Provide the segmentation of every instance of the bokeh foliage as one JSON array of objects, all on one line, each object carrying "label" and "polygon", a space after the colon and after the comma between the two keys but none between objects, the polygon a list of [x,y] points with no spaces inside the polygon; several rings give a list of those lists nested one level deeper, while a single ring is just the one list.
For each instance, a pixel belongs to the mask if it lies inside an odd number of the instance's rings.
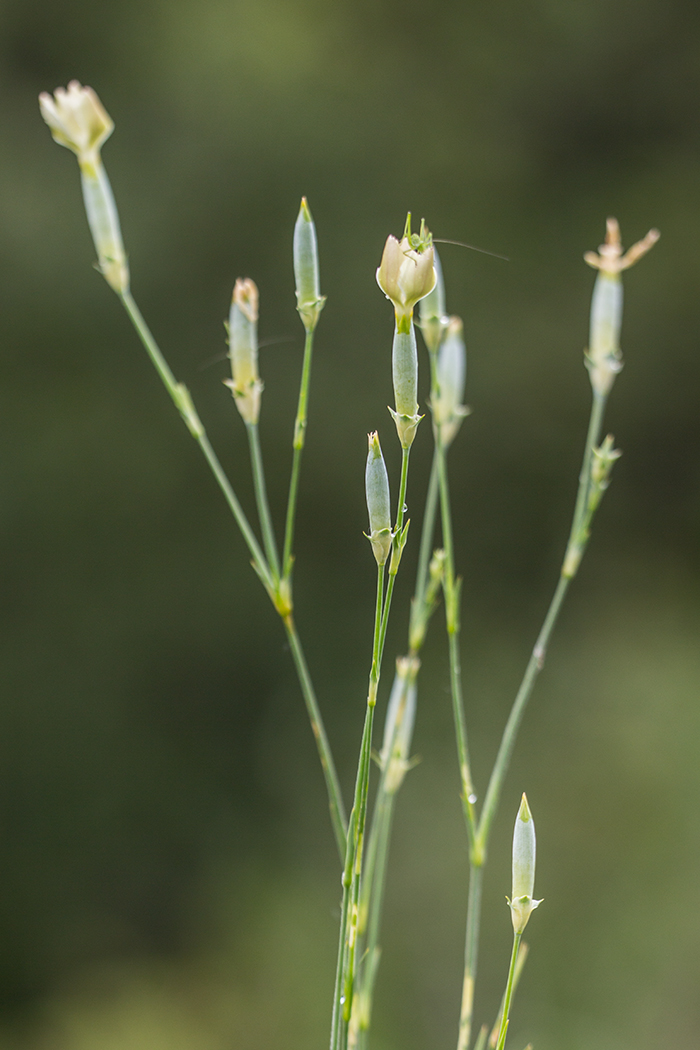
[{"label": "bokeh foliage", "polygon": [[[219,495],[108,289],[95,274],[73,157],[52,145],[35,97],[76,76],[97,89],[118,128],[103,153],[120,207],[135,294],[179,377],[186,382],[243,499],[251,506],[244,432],[223,385],[224,319],[234,277],[248,274],[260,284],[264,442],[272,501],[282,515],[303,332],[294,311],[290,237],[301,193],[308,195],[317,222],[326,308],[320,322],[300,507],[296,580],[298,619],[348,794],[360,734],[371,633],[374,569],[366,542],[362,483],[366,432],[379,426],[394,479],[398,462],[389,416],[391,311],[373,280],[386,233],[400,231],[409,208],[437,233],[509,254],[510,264],[444,245],[449,310],[464,316],[469,355],[468,400],[474,410],[451,452],[458,566],[464,575],[464,659],[475,774],[482,791],[503,721],[556,578],[573,500],[590,394],[581,359],[593,276],[580,257],[601,242],[606,214],[617,215],[627,245],[657,224],[663,240],[626,280],[625,369],[611,398],[609,425],[624,451],[526,721],[489,861],[478,1017],[495,1012],[510,941],[508,835],[521,790],[526,789],[538,823],[538,892],[546,901],[527,930],[533,950],[515,1007],[511,1042],[544,1050],[634,1050],[693,1045],[699,1021],[697,871],[700,860],[698,527],[700,514],[698,244],[700,240],[700,8],[689,0],[436,0],[199,0],[4,0],[0,9],[0,202],[3,308],[0,485],[3,530],[0,746],[0,983],[3,1050],[212,1050],[325,1045],[332,981],[339,879],[320,773],[283,637]],[[426,647],[415,748],[423,757],[399,797],[376,1020],[376,1050],[453,1046],[459,1001],[467,871],[441,629]],[[417,519],[429,457],[428,427],[414,449],[409,507]],[[408,555],[386,653],[402,652],[412,563]]]}]

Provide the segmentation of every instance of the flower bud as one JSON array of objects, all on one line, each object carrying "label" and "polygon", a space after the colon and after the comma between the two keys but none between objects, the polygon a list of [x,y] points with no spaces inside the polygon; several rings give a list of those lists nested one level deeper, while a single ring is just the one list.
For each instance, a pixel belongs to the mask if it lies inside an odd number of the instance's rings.
[{"label": "flower bud", "polygon": [[368,437],[368,452],[365,475],[366,498],[369,517],[369,527],[370,531],[368,535],[378,567],[384,565],[391,551],[392,539],[389,484],[388,476],[377,432],[373,432]]},{"label": "flower bud", "polygon": [[446,314],[444,282],[441,265],[437,250],[433,247],[433,261],[436,277],[435,285],[432,291],[420,301],[419,307],[420,325],[424,340],[430,353],[436,353],[442,341],[448,321]]},{"label": "flower bud", "polygon": [[659,238],[658,230],[653,229],[623,255],[619,226],[616,219],[610,217],[607,221],[605,243],[599,247],[599,253],[588,252],[584,254],[584,260],[599,271],[594,288],[591,307],[589,348],[586,354],[586,361],[594,392],[605,397],[609,392],[616,376],[623,366],[619,342],[622,319],[623,299],[621,272],[631,266],[650,250]]},{"label": "flower bud", "polygon": [[113,130],[113,123],[92,88],[81,86],[78,81],[71,81],[67,90],[58,87],[53,98],[47,93],[42,93],[39,97],[42,116],[50,128],[54,140],[76,153],[80,167],[82,188],[87,217],[98,257],[98,268],[115,292],[122,294],[129,289],[129,271],[122,239],[118,214],[110,184],[101,160],[100,149]]},{"label": "flower bud", "polygon": [[515,934],[523,933],[531,913],[542,901],[533,899],[536,855],[536,839],[534,822],[528,806],[526,795],[523,794],[514,829],[512,857],[512,897],[509,902]]},{"label": "flower bud", "polygon": [[437,390],[433,392],[432,407],[434,422],[440,429],[442,444],[446,449],[450,445],[469,410],[461,403],[464,393],[466,378],[466,351],[463,338],[463,328],[461,318],[451,317],[447,326],[447,330],[439,350],[436,370],[437,378]]},{"label": "flower bud", "polygon": [[401,242],[392,236],[388,237],[376,276],[378,284],[386,296],[394,305],[398,330],[407,334],[416,303],[432,291],[436,283],[432,238],[423,221],[420,235],[412,235],[410,231],[410,212]]},{"label": "flower bud", "polygon": [[393,794],[398,790],[410,765],[409,756],[415,716],[417,691],[416,678],[421,662],[415,657],[406,657],[397,659],[395,677],[392,687],[387,708],[382,748],[379,757],[380,765],[385,774],[384,786],[388,793]]},{"label": "flower bud", "polygon": [[296,288],[297,309],[307,331],[314,331],[321,311],[325,303],[325,297],[320,296],[319,285],[319,269],[316,230],[305,196],[303,198],[294,231],[293,253]]},{"label": "flower bud", "polygon": [[258,373],[258,355],[257,332],[258,310],[258,288],[252,280],[238,278],[235,284],[230,311],[228,328],[232,379],[223,381],[231,390],[240,414],[246,423],[257,424],[260,410],[260,402],[263,386]]}]

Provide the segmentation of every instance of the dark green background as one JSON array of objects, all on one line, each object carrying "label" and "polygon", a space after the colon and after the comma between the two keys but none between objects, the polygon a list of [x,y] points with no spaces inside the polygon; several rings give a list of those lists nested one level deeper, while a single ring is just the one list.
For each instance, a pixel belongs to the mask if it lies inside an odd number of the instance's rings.
[{"label": "dark green background", "polygon": [[[0,213],[2,220],[0,475],[3,611],[0,730],[0,1047],[4,1050],[301,1050],[327,1045],[340,876],[314,749],[283,635],[219,494],[109,289],[95,274],[74,158],[54,145],[38,114],[36,95],[76,77],[96,88],[117,126],[104,154],[121,212],[135,293],[178,377],[187,383],[244,503],[252,506],[244,431],[223,385],[224,318],[235,276],[250,275],[260,284],[264,381],[262,436],[275,515],[283,514],[303,334],[294,307],[290,240],[301,193],[308,195],[317,224],[326,309],[320,322],[301,495],[296,586],[298,619],[347,795],[352,787],[369,660],[375,570],[363,533],[365,432],[379,427],[395,487],[399,454],[389,418],[391,313],[373,278],[386,234],[401,231],[408,208],[437,234],[508,254],[510,264],[444,245],[449,310],[463,316],[469,353],[468,402],[474,409],[451,453],[458,566],[463,574],[465,687],[477,785],[483,790],[504,720],[557,576],[571,512],[590,396],[582,361],[593,276],[581,255],[601,242],[606,214],[618,216],[626,245],[658,225],[662,241],[626,279],[625,368],[611,398],[608,423],[624,451],[529,712],[503,798],[487,876],[477,1020],[492,1019],[507,971],[510,832],[520,792],[527,789],[539,832],[537,895],[547,899],[527,930],[532,948],[508,1040],[513,1050],[649,1050],[697,1045],[700,833],[699,567],[700,6],[684,0],[410,0],[123,0],[6,0],[0,7]],[[414,748],[422,757],[399,797],[376,1014],[375,1050],[438,1050],[455,1046],[467,880],[441,615],[426,647]],[[403,649],[417,529],[399,585],[386,666]],[[431,446],[425,423],[413,454],[409,504],[417,526]]]}]

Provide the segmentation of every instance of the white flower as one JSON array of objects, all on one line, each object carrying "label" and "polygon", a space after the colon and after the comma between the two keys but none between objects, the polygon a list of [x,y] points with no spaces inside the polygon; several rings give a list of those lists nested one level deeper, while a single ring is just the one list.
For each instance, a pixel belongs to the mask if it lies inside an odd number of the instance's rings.
[{"label": "white flower", "polygon": [[389,236],[386,242],[380,266],[377,271],[377,281],[381,289],[394,305],[397,316],[411,316],[416,303],[430,293],[435,286],[436,280],[432,245],[422,250],[413,248],[407,236],[399,242],[394,236]]},{"label": "white flower", "polygon": [[102,145],[112,132],[114,125],[94,91],[89,87],[84,87],[76,80],[69,82],[68,89],[57,88],[53,97],[44,91],[39,97],[41,113],[50,130],[55,141],[76,153],[79,158],[85,158],[99,151]]}]

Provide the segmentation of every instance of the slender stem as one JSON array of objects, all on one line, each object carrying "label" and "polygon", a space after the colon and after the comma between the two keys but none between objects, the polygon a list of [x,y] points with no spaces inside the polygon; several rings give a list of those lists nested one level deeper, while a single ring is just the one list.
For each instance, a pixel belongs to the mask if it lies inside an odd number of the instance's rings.
[{"label": "slender stem", "polygon": [[594,392],[581,473],[570,538],[562,571],[505,727],[496,760],[491,775],[478,827],[476,848],[478,854],[485,856],[491,827],[497,808],[501,791],[521,721],[536,680],[544,665],[549,642],[573,574],[563,575],[572,546],[578,544],[578,534],[586,512],[593,447],[599,442],[606,399]]},{"label": "slender stem", "polygon": [[363,844],[371,757],[371,742],[381,659],[379,643],[384,597],[384,566],[378,566],[372,657],[366,710],[355,787],[353,809],[348,831],[343,880],[343,896],[331,1033],[330,1050],[342,1050],[345,1045],[354,989],[355,966]]},{"label": "slender stem", "polygon": [[424,600],[427,584],[430,560],[432,552],[437,505],[439,480],[438,451],[435,447],[432,462],[422,527],[415,592],[415,602],[417,607],[421,606]]},{"label": "slender stem", "polygon": [[499,802],[500,793],[510,760],[518,730],[528,701],[539,673],[543,668],[547,647],[563,601],[571,580],[561,575],[531,656],[504,730],[498,753],[491,775],[478,827],[477,844],[479,852],[485,856],[492,822]]},{"label": "slender stem", "polygon": [[[364,955],[366,959],[362,985],[362,1015],[359,1022],[359,1040],[361,1048],[366,1045],[371,1016],[371,1009],[380,950],[379,945],[379,934],[387,867],[395,794],[387,792],[382,784],[379,789],[373,817],[370,844],[373,849],[371,858],[369,848],[365,876],[367,886],[363,886],[360,908],[361,915],[365,906],[369,917]],[[369,899],[367,905],[362,905],[365,897]]]},{"label": "slender stem", "polygon": [[[513,997],[516,993],[519,982],[529,951],[528,945],[521,940],[517,953],[513,976],[512,989],[512,995]],[[497,1017],[489,1037],[489,1047],[495,1050],[498,1040],[502,1022],[504,1011],[506,991],[504,991],[499,1008]]]},{"label": "slender stem", "polygon": [[459,609],[460,589],[454,575],[454,550],[449,492],[445,451],[438,426],[436,435],[443,543],[445,554],[445,587],[447,628],[449,643],[450,682],[459,766],[462,805],[470,844],[473,848],[476,826],[474,806],[475,801],[468,746],[466,722],[461,681],[461,663],[459,639],[460,631],[460,618]]},{"label": "slender stem", "polygon": [[313,330],[307,330],[306,334],[303,365],[299,394],[297,414],[295,422],[293,442],[293,458],[287,509],[282,567],[283,577],[288,578],[291,573],[293,558],[293,546],[295,517],[302,452],[304,447],[307,421],[307,406],[311,369],[313,346]]},{"label": "slender stem", "polygon": [[392,554],[386,597],[382,617],[378,642],[379,664],[381,665],[386,637],[389,616],[400,555],[401,534],[403,530],[406,499],[410,448],[402,448],[402,467]]},{"label": "slender stem", "polygon": [[331,819],[341,861],[345,859],[347,832],[347,824],[340,786],[337,773],[303,650],[292,615],[288,614],[283,620],[295,666],[315,739],[327,789]]},{"label": "slender stem", "polygon": [[[226,475],[195,413],[194,418],[199,425],[197,429],[190,428],[201,449],[238,525],[250,552],[257,570],[269,591],[273,587],[273,582],[269,567],[254,533]],[[142,343],[168,392],[183,416],[182,399],[182,388],[177,382],[130,292],[126,291],[119,296]]]},{"label": "slender stem", "polygon": [[[274,603],[278,594],[278,585],[243,510],[199,420],[188,393],[176,380],[131,294],[127,291],[119,296],[139,337],[167,390],[199,445],[235,519],[251,554],[254,566]],[[341,860],[345,857],[346,839],[346,821],[338,777],[303,651],[291,613],[287,612],[282,617],[319,754],[328,792],[332,823]]]},{"label": "slender stem", "polygon": [[330,1044],[330,1050],[337,1050],[341,1047],[344,1036],[343,1008],[343,977],[346,958],[346,949],[348,918],[356,836],[356,812],[353,806],[348,824],[342,884],[343,889],[339,933],[339,940],[335,979]]},{"label": "slender stem", "polygon": [[258,423],[246,423],[250,449],[251,463],[257,507],[267,559],[277,580],[280,575],[280,569],[279,560],[267,495],[264,471],[259,436]]},{"label": "slender stem", "polygon": [[465,942],[465,962],[458,1042],[458,1050],[467,1050],[470,1044],[473,1009],[474,991],[477,969],[483,876],[483,867],[472,862],[470,864],[469,892],[467,912],[467,924]]},{"label": "slender stem", "polygon": [[599,443],[603,417],[608,395],[602,395],[594,390],[582,466],[579,478],[579,484],[569,543],[575,542],[586,512],[586,506],[590,483],[591,462],[593,454],[593,448]]},{"label": "slender stem", "polygon": [[503,1010],[499,1035],[497,1050],[503,1050],[506,1038],[509,1020],[509,1013],[514,983],[514,979],[519,946],[522,936],[522,932],[518,933],[514,933],[513,945],[512,949],[508,976],[503,1006]]}]

